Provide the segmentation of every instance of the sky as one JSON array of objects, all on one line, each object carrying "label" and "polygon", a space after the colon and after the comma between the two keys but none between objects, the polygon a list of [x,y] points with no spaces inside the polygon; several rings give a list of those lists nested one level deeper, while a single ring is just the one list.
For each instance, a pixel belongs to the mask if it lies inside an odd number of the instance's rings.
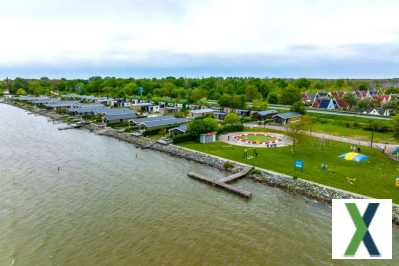
[{"label": "sky", "polygon": [[382,78],[399,77],[399,22],[397,18],[399,0],[278,0],[111,0],[2,0],[0,4],[0,78],[20,76],[24,77],[83,78],[93,76],[148,77],[176,76],[193,77],[218,76],[293,77],[328,78]]}]

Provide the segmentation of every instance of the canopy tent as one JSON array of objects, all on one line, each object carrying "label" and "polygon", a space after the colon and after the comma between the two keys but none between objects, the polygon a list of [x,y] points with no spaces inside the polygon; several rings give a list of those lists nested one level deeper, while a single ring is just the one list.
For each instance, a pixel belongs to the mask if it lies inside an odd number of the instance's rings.
[{"label": "canopy tent", "polygon": [[339,158],[342,158],[346,160],[355,161],[357,162],[364,161],[368,160],[368,156],[359,153],[353,152],[348,152],[350,153],[345,153],[340,155]]}]

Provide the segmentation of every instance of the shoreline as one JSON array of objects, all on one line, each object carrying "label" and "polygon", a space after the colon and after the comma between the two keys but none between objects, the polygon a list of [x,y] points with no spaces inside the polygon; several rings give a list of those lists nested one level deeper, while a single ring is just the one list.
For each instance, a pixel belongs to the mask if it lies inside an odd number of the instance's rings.
[{"label": "shoreline", "polygon": [[[134,136],[128,133],[119,132],[115,129],[109,128],[103,128],[97,125],[91,123],[80,128],[85,129],[95,134],[114,138],[134,145],[138,148],[145,149],[149,149],[165,153],[169,155],[199,163],[223,171],[232,173],[240,171],[244,167],[251,166],[246,164],[211,155],[172,144],[166,145],[160,144],[155,141],[142,136]],[[255,168],[256,172],[247,176],[254,181],[268,186],[277,187],[291,193],[299,194],[311,199],[313,199],[330,204],[332,199],[347,199],[351,198],[355,199],[370,198],[364,195],[360,195],[355,193],[327,186],[299,178],[295,179],[291,176],[275,172],[261,168]],[[23,105],[13,102],[4,102],[4,103],[24,110],[36,114],[47,117],[54,121],[58,121],[65,122],[64,118],[73,116],[59,114],[45,109]],[[392,222],[399,226],[399,206],[393,203],[392,214]],[[234,166],[230,169],[225,169],[224,164],[228,162]]]}]

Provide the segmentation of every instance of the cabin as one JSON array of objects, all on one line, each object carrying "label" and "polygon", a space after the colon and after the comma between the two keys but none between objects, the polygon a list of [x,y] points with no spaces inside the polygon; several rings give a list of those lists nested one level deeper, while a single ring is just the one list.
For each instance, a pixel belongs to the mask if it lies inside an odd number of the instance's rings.
[{"label": "cabin", "polygon": [[75,115],[93,115],[102,113],[109,109],[110,108],[103,106],[105,105],[97,104],[78,104],[73,106],[68,109],[68,112]]},{"label": "cabin", "polygon": [[79,102],[77,101],[57,101],[55,102],[50,102],[43,105],[47,107],[47,108],[54,109],[58,111],[64,110],[66,111],[73,106],[79,104]]},{"label": "cabin", "polygon": [[112,124],[121,123],[127,122],[136,117],[136,115],[131,109],[125,108],[111,108],[104,110],[102,113],[103,117],[103,121],[108,124]]},{"label": "cabin", "polygon": [[279,113],[275,110],[265,110],[263,111],[255,111],[257,112],[253,113],[253,117],[257,120],[263,120],[272,119],[272,117]]},{"label": "cabin", "polygon": [[222,112],[214,112],[213,114],[214,118],[218,120],[223,121],[227,114],[228,113]]},{"label": "cabin", "polygon": [[154,105],[153,103],[147,102],[141,102],[132,104],[131,103],[131,107],[137,112],[154,113],[160,112],[160,106],[158,105]]},{"label": "cabin", "polygon": [[177,127],[172,128],[168,130],[169,134],[169,135],[174,136],[182,134],[184,134],[188,131],[188,127],[187,124],[183,124]]},{"label": "cabin", "polygon": [[278,114],[273,116],[273,120],[277,123],[284,125],[293,121],[294,121],[302,116],[300,113],[294,112],[286,112],[288,113],[284,113]]},{"label": "cabin", "polygon": [[155,117],[136,118],[129,121],[132,124],[140,129],[143,129],[147,131],[156,130],[166,128],[170,128],[175,127],[188,122],[189,120],[186,118],[177,118],[173,116],[153,116]]},{"label": "cabin", "polygon": [[213,116],[213,115],[215,112],[215,110],[208,108],[204,109],[201,109],[191,110],[190,115],[192,116],[190,117],[196,118],[208,116]]}]

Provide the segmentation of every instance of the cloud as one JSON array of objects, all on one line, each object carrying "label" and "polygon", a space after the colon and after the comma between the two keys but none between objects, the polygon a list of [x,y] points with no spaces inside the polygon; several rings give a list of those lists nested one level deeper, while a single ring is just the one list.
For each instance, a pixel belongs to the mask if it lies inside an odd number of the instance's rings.
[{"label": "cloud", "polygon": [[80,1],[76,0],[13,0],[0,3],[0,25],[6,25],[2,30],[2,36],[7,36],[0,44],[0,74],[26,75],[35,76],[38,72],[50,76],[103,74],[124,75],[128,72],[152,75],[159,73],[206,75],[218,74],[273,75],[295,76],[308,75],[316,76],[349,75],[397,75],[393,69],[398,68],[399,20],[395,19],[399,5],[398,1],[371,1],[349,0],[326,1],[284,0],[277,1],[255,0],[242,1],[234,0],[205,0],[201,1],[187,0],[115,0],[111,2],[103,0]]}]

